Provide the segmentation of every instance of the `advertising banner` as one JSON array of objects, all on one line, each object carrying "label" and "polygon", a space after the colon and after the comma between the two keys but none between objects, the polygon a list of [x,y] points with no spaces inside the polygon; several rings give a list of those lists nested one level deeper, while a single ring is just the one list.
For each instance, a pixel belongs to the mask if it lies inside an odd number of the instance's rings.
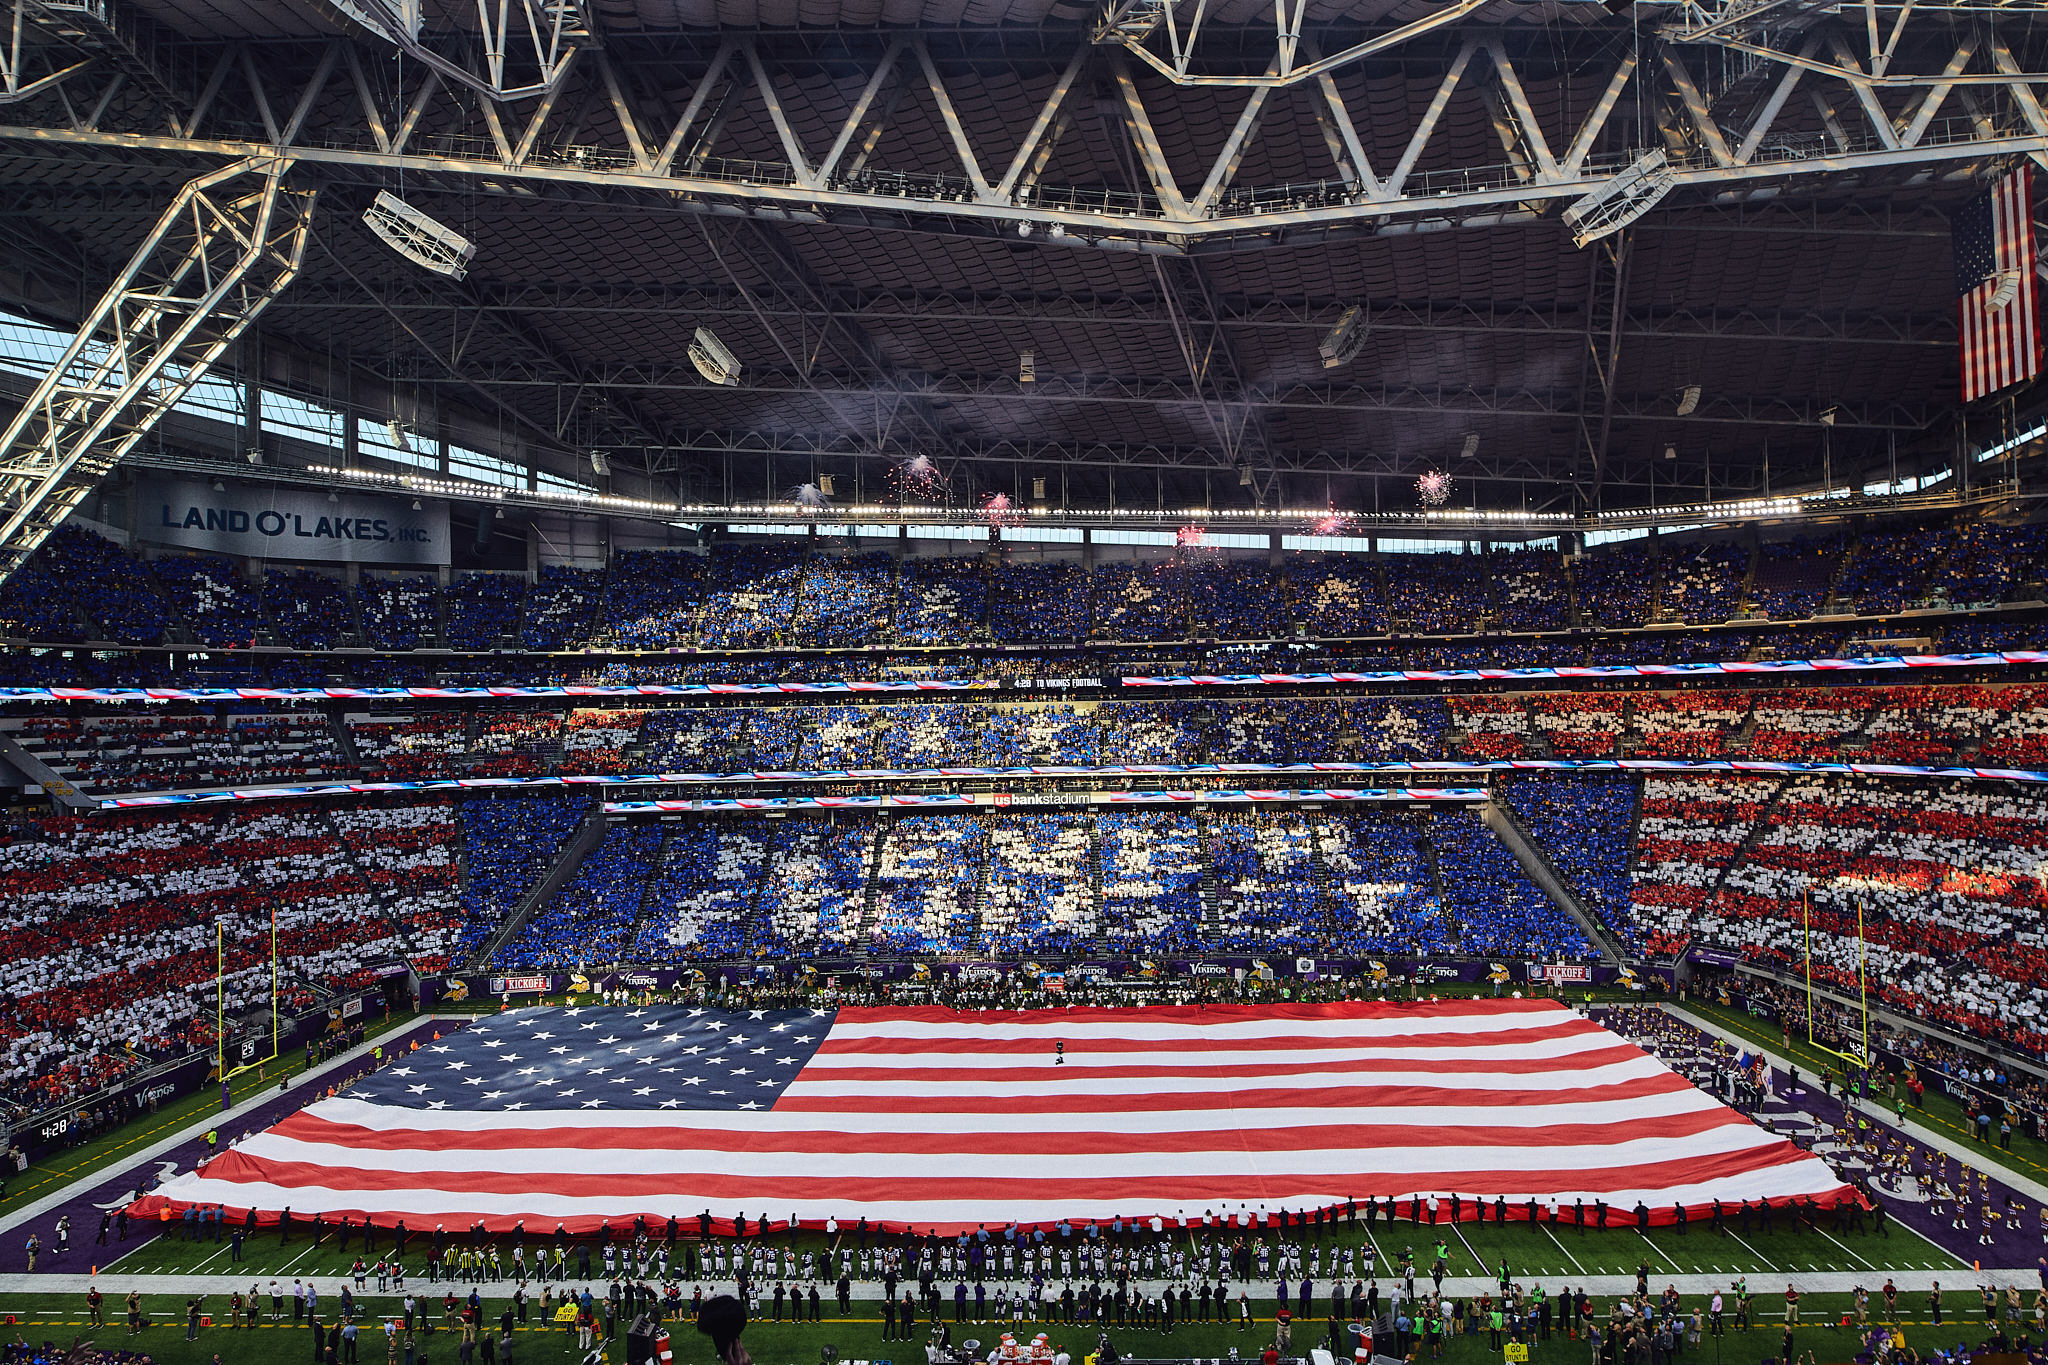
[{"label": "advertising banner", "polygon": [[139,496],[138,537],[154,542],[224,555],[298,561],[439,567],[450,562],[449,514],[446,502],[424,502],[414,511],[413,501],[339,489],[334,502],[320,489],[231,484],[222,492],[203,481],[145,478]]}]

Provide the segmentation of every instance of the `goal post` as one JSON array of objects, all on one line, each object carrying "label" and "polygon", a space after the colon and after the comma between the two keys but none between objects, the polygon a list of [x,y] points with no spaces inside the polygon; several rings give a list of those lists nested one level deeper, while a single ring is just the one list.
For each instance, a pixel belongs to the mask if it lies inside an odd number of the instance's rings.
[{"label": "goal post", "polygon": [[1859,899],[1856,903],[1857,931],[1857,992],[1860,1017],[1860,1053],[1845,1052],[1822,1043],[1816,1035],[1816,994],[1813,968],[1811,888],[1802,893],[1804,928],[1804,969],[1806,989],[1806,1030],[1808,1046],[1862,1069],[1869,1069],[1872,1059],[1867,961],[1868,955],[1863,904]]},{"label": "goal post", "polygon": [[267,1056],[255,1058],[230,1068],[227,1056],[227,1034],[225,1026],[225,990],[226,964],[224,920],[216,920],[216,1075],[224,1088],[236,1076],[267,1065],[279,1058],[281,1051],[281,980],[276,907],[270,909],[270,992],[272,1048]]}]

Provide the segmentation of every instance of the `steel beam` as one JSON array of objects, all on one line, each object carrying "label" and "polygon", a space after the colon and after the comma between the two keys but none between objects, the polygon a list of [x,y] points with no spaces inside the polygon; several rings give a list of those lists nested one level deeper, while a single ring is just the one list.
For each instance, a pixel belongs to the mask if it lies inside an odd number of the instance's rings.
[{"label": "steel beam", "polygon": [[[189,182],[124,268],[72,341],[0,436],[0,582],[12,574],[89,492],[197,382],[298,272],[309,230],[315,192],[283,188],[289,161],[275,158],[234,164]],[[250,176],[261,177],[257,188],[237,194],[230,187]]]},{"label": "steel beam", "polygon": [[[357,99],[313,101],[330,72],[315,71],[294,111],[273,108],[250,62],[250,101],[217,100],[223,66],[190,117],[169,133],[81,69],[15,108],[21,121],[0,128],[0,139],[157,156],[166,152],[227,161],[284,151],[338,179],[386,188],[403,176],[409,193],[587,191],[606,201],[702,213],[748,213],[779,221],[877,227],[906,225],[992,236],[1026,226],[1056,240],[1113,250],[1193,251],[1218,243],[1259,244],[1326,232],[1385,233],[1473,221],[1516,221],[1601,187],[1641,149],[1593,150],[1638,67],[1635,54],[1588,56],[1613,74],[1561,156],[1543,133],[1528,90],[1557,78],[1557,62],[1513,54],[1496,27],[1457,46],[1432,38],[1443,80],[1384,180],[1365,164],[1364,143],[1335,85],[1314,61],[1292,68],[1314,91],[1314,137],[1335,157],[1329,178],[1310,184],[1235,184],[1245,145],[1269,130],[1265,77],[1249,77],[1246,102],[1218,111],[1215,93],[1173,84],[1147,89],[1115,57],[1108,76],[1125,152],[1146,174],[1138,186],[1047,185],[1041,175],[1051,143],[1067,126],[1087,52],[1036,52],[1064,68],[1029,127],[1014,130],[1017,145],[975,150],[960,115],[960,65],[986,61],[923,40],[886,39],[860,64],[864,78],[850,115],[835,109],[827,123],[839,136],[817,166],[799,142],[792,93],[807,88],[777,51],[793,47],[840,79],[848,57],[810,52],[805,40],[742,36],[671,58],[660,43],[611,45],[599,59],[578,62],[572,45],[551,59],[558,74],[516,123],[489,101],[431,137],[419,130],[424,109],[445,107],[446,70],[422,70],[383,93],[350,61]],[[1788,193],[1850,175],[1862,182],[1905,168],[1963,179],[1994,159],[2048,153],[2048,136],[2030,86],[2048,79],[2013,57],[2000,32],[1953,37],[1939,20],[1909,23],[1916,60],[1940,45],[1916,109],[1896,124],[1876,100],[1872,81],[1833,34],[1838,62],[1797,64],[1810,94],[1831,110],[1855,101],[1866,115],[1853,132],[1829,114],[1830,146],[1804,130],[1781,131],[1793,80],[1741,82],[1709,101],[1673,43],[1655,54],[1683,112],[1674,204]],[[1448,170],[1437,146],[1453,96],[1481,47],[1496,77],[1489,86],[1509,147],[1504,160]],[[908,83],[928,90],[954,154],[936,170],[880,170],[865,155]],[[1197,188],[1178,185],[1161,128],[1216,119],[1236,120]],[[629,87],[673,89],[694,82],[687,109],[657,152],[624,97]],[[724,145],[725,116],[738,90],[759,94],[781,161]],[[1980,102],[1967,117],[1939,118],[1946,92],[1975,83],[1999,86],[2010,98]],[[308,53],[292,78],[335,60],[332,47]],[[1966,71],[1980,47],[1992,53],[1991,72]],[[587,121],[590,106],[612,107],[614,121]],[[1723,129],[1742,128],[1739,148]]]}]

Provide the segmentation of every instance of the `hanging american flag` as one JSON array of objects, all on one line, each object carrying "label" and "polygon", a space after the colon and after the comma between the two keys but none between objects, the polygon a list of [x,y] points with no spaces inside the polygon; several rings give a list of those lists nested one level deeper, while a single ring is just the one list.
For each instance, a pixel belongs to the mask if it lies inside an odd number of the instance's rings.
[{"label": "hanging american flag", "polygon": [[691,1008],[532,1008],[488,1016],[239,1144],[141,1202],[140,1213],[214,1202],[271,1222],[279,1210],[389,1224],[594,1229],[644,1215],[658,1227],[668,1219],[820,1224],[827,1218],[941,1229],[1249,1209],[1306,1209],[1432,1192],[1507,1201],[1521,1217],[1529,1199],[1648,1205],[1658,1222],[1720,1201],[1834,1197],[1846,1188],[1826,1163],[1771,1135],[1605,1028],[1552,1001],[1465,1000],[1405,1006],[1363,1003],[964,1013],[935,1008],[788,1009],[729,1012]]},{"label": "hanging american flag", "polygon": [[2039,326],[2032,217],[2031,165],[2023,164],[1966,205],[1952,221],[1952,247],[1957,292],[1963,402],[1973,401],[2039,375],[2042,347]]}]

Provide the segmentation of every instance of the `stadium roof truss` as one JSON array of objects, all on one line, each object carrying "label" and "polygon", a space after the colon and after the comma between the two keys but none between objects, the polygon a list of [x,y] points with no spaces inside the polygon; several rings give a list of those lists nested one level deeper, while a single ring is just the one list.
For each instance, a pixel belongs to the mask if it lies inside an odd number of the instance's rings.
[{"label": "stadium roof truss", "polygon": [[[64,258],[67,230],[131,247],[180,182],[258,161],[322,200],[303,276],[264,321],[293,338],[334,327],[363,375],[501,411],[532,451],[577,464],[591,448],[637,453],[640,488],[701,491],[717,452],[822,453],[1238,472],[1264,502],[1283,473],[1413,474],[1414,454],[1359,435],[1373,413],[1570,432],[1507,455],[1491,440],[1461,479],[1539,483],[1580,509],[1660,476],[1627,424],[1723,432],[1731,445],[1785,431],[1785,460],[1833,439],[1897,440],[1942,421],[1953,326],[1942,287],[1898,299],[1650,296],[1670,256],[1644,247],[1689,232],[1801,232],[1804,268],[1860,239],[1941,251],[1947,228],[1934,213],[2021,156],[2048,160],[2048,48],[2033,5],[1777,0],[1639,5],[1625,18],[1582,0],[1366,0],[1260,11],[1247,0],[1111,0],[1093,13],[1053,0],[935,1],[894,27],[830,0],[802,13],[764,0],[525,0],[481,9],[449,0],[4,0],[10,35],[0,50],[0,156],[28,260]],[[1553,224],[1570,208],[1658,158],[1659,206],[1581,257],[1581,285],[1532,252],[1549,285],[1447,283],[1432,266],[1418,288],[1380,289],[1356,270],[1284,288],[1244,264],[1271,250],[1342,252],[1467,229]],[[487,240],[468,280],[438,279],[370,251],[355,218],[381,190],[422,209],[517,215],[518,259],[493,263]],[[1878,356],[1854,384],[1812,383],[1796,394],[1714,373],[1682,414],[1666,374],[1632,370],[1631,350],[1752,343]],[[1548,349],[1513,374],[1395,375],[1386,364],[1326,373],[1314,364],[1313,336],[1355,303],[1378,338]],[[916,273],[945,240],[1053,254],[1059,286],[962,288]],[[715,387],[693,373],[664,325],[675,313],[745,340],[737,384]],[[1072,328],[1100,341],[1086,359],[1018,373],[1014,329]],[[850,284],[820,261],[819,243],[849,232],[884,263]],[[1730,494],[1767,486],[1738,456],[1720,483]],[[391,344],[360,344],[372,318]]]}]

